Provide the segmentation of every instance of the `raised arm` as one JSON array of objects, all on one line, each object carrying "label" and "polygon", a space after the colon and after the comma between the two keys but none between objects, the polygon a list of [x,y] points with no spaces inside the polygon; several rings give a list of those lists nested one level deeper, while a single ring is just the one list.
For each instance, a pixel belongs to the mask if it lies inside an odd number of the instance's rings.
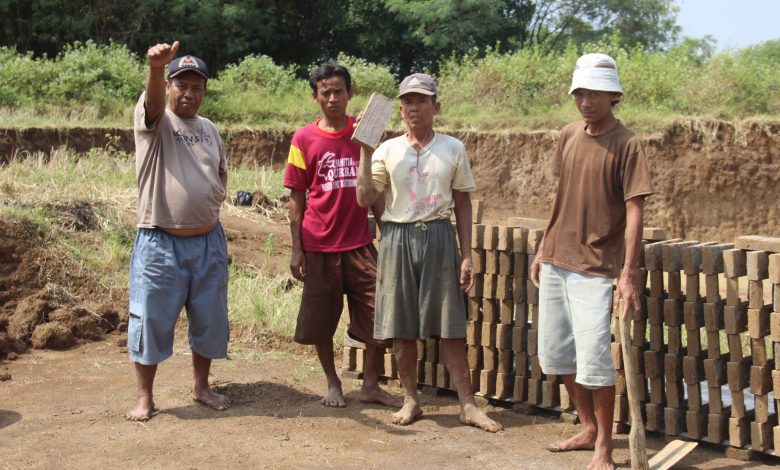
[{"label": "raised arm", "polygon": [[166,91],[165,70],[165,66],[174,58],[179,46],[179,41],[174,41],[172,45],[166,43],[158,44],[149,48],[147,52],[147,59],[149,66],[146,85],[145,110],[146,108],[145,118],[146,124],[149,125],[155,121],[165,109],[165,95]]},{"label": "raised arm", "polygon": [[357,183],[357,202],[360,207],[367,208],[373,206],[380,194],[374,185],[372,175],[372,162],[373,150],[370,146],[361,145],[361,154],[358,172]]}]

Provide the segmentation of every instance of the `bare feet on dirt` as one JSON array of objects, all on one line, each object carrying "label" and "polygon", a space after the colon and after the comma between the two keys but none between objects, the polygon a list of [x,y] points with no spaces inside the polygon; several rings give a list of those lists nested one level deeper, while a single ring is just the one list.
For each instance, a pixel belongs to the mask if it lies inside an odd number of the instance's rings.
[{"label": "bare feet on dirt", "polygon": [[479,428],[486,431],[495,433],[503,429],[503,426],[499,423],[491,419],[481,410],[472,404],[466,404],[461,410],[459,418],[461,423]]},{"label": "bare feet on dirt", "polygon": [[601,451],[596,451],[590,463],[586,468],[589,470],[611,470],[615,469],[615,465],[613,461],[611,456],[611,452]]},{"label": "bare feet on dirt", "polygon": [[596,438],[596,431],[591,432],[587,430],[583,430],[574,436],[566,440],[555,443],[547,448],[549,452],[563,452],[585,450],[594,450]]},{"label": "bare feet on dirt", "polygon": [[335,407],[342,408],[346,407],[346,402],[344,398],[342,389],[340,383],[337,385],[329,386],[327,395],[321,399],[322,405],[328,407]]},{"label": "bare feet on dirt", "polygon": [[223,411],[229,407],[229,399],[225,395],[217,393],[210,389],[206,389],[202,391],[197,391],[193,389],[192,394],[193,400],[217,411]]},{"label": "bare feet on dirt", "polygon": [[391,407],[399,408],[403,406],[404,400],[402,396],[394,395],[387,392],[379,387],[369,389],[363,388],[358,397],[359,401],[366,403],[376,403]]},{"label": "bare feet on dirt", "polygon": [[405,426],[410,424],[422,415],[423,413],[417,402],[409,400],[404,402],[402,408],[397,412],[392,415],[391,420],[393,424]]},{"label": "bare feet on dirt", "polygon": [[126,414],[126,420],[133,421],[144,422],[150,420],[158,410],[154,405],[153,400],[147,397],[139,397],[133,409]]}]

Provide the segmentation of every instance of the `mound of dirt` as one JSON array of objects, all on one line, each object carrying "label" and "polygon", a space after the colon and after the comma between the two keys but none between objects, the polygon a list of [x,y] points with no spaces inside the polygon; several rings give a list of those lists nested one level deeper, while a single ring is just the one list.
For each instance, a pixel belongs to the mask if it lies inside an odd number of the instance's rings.
[{"label": "mound of dirt", "polygon": [[46,247],[46,243],[31,224],[0,219],[0,358],[19,353],[31,346],[35,348],[64,349],[80,342],[101,339],[109,332],[126,327],[127,312],[118,312],[112,305],[119,305],[109,292],[75,266],[51,253]]}]

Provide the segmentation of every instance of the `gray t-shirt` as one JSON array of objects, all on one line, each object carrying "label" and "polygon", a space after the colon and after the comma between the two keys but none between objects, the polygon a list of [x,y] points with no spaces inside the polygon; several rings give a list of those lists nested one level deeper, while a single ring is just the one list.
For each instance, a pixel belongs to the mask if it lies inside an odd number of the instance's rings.
[{"label": "gray t-shirt", "polygon": [[145,91],[138,100],[134,115],[134,131],[136,150],[136,169],[138,188],[138,202],[137,207],[138,227],[195,228],[214,224],[219,219],[219,210],[225,198],[227,178],[227,166],[224,146],[215,126],[210,120],[199,116],[190,119],[180,118],[168,107],[149,128],[145,123]]}]

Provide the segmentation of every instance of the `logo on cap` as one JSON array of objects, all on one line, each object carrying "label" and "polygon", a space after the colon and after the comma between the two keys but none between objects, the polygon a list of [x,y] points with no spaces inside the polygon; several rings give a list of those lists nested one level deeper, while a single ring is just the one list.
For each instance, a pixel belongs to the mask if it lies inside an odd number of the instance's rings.
[{"label": "logo on cap", "polygon": [[179,60],[178,67],[193,67],[198,68],[198,65],[195,59],[191,56],[184,56]]},{"label": "logo on cap", "polygon": [[409,82],[407,85],[407,87],[409,87],[418,86],[422,84],[418,77],[413,77]]}]

